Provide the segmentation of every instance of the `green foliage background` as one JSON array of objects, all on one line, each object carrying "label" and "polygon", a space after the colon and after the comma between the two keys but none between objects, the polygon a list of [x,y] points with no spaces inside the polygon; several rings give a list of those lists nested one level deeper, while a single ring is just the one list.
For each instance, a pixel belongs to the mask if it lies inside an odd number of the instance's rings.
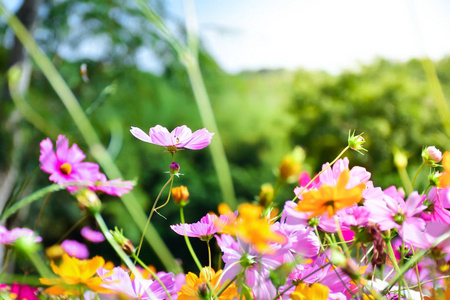
[{"label": "green foliage background", "polygon": [[[320,170],[322,164],[331,160],[345,147],[349,129],[364,133],[368,153],[363,156],[355,152],[347,152],[351,166],[360,165],[370,170],[375,185],[385,188],[391,185],[402,186],[392,159],[392,149],[396,147],[406,150],[411,156],[408,171],[411,178],[421,163],[420,152],[425,145],[434,145],[443,150],[449,149],[449,140],[444,132],[420,61],[414,60],[403,63],[380,59],[355,71],[346,71],[339,75],[331,75],[324,72],[269,70],[232,75],[225,73],[203,49],[200,58],[200,63],[230,165],[236,194],[240,202],[254,200],[262,183],[268,182],[275,183],[277,168],[283,157],[298,144],[307,151],[303,169],[312,174]],[[185,124],[195,130],[203,127],[186,73],[177,62],[164,52],[160,56],[166,58],[165,71],[159,76],[139,71],[135,65],[123,63],[119,60],[87,61],[66,62],[53,53],[52,60],[76,95],[109,151],[115,159],[126,179],[136,179],[138,183],[134,190],[142,206],[149,211],[156,196],[168,177],[166,172],[171,161],[170,157],[162,148],[139,141],[129,133],[130,126],[140,127],[145,131],[159,123],[170,129]],[[195,222],[208,211],[214,211],[222,200],[209,151],[205,149],[198,151],[182,151],[175,156],[184,175],[175,179],[175,185],[185,185],[189,187],[191,201],[186,210],[188,222]],[[41,72],[36,69],[32,72],[31,85],[26,95],[28,103],[62,134],[86,151],[86,146],[70,117]],[[49,135],[45,132],[40,132],[24,119],[19,125],[25,129],[28,147],[23,150],[22,172],[10,203],[23,197],[26,185],[35,189],[49,184],[47,175],[39,170],[39,142]],[[68,193],[60,193],[52,196],[37,230],[45,233],[49,245],[57,241],[80,217],[81,213]],[[186,257],[186,250],[179,246],[183,240],[169,229],[169,225],[179,223],[178,209],[171,203],[159,211],[165,218],[155,216],[153,222],[176,257]],[[138,242],[139,234],[118,200],[111,197],[104,197],[104,212],[111,223],[121,227],[134,243]],[[450,89],[450,58],[435,63],[445,93]],[[0,151],[2,167],[7,165],[10,136],[7,128],[2,126]],[[5,83],[7,49],[1,47],[0,52],[1,79]],[[277,200],[281,203],[293,197],[294,183],[284,188]],[[81,63],[87,63],[90,82],[84,83],[79,73]],[[2,115],[8,115],[14,108],[12,101],[2,101]],[[25,223],[31,228],[34,224],[37,214],[30,214]],[[154,264],[151,251],[144,251],[142,258]],[[419,189],[426,184],[426,172],[421,173]],[[196,246],[201,256],[207,249],[199,241]],[[30,210],[37,211],[41,208],[43,201],[37,201]],[[99,97],[106,87],[108,96]],[[7,96],[5,84],[0,92]],[[75,232],[72,238],[80,238]]]}]

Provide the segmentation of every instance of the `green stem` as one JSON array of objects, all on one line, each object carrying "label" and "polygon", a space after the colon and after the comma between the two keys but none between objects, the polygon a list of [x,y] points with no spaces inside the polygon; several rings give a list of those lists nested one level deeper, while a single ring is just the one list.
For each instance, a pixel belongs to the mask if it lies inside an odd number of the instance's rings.
[{"label": "green stem", "polygon": [[[185,241],[189,251],[195,263],[201,272],[202,269],[202,266],[197,256],[194,251],[187,235],[185,233],[184,235]],[[181,223],[184,224],[185,224],[184,210],[183,207],[180,207],[180,215]]]},{"label": "green stem", "polygon": [[155,210],[155,208],[162,193],[169,183],[172,182],[173,178],[173,174],[172,176],[171,174],[169,179],[164,185],[160,191],[154,203],[149,215],[149,218],[148,218],[141,237],[136,256],[139,257],[139,256],[146,231],[150,224],[151,219]]},{"label": "green stem", "polygon": [[34,251],[30,253],[30,252],[27,251],[26,254],[30,260],[36,268],[41,277],[48,278],[54,277],[52,273],[39,255],[35,252]]},{"label": "green stem", "polygon": [[110,232],[100,213],[95,213],[94,216],[98,224],[100,229],[107,240],[112,247],[131,272],[135,275],[136,278],[142,279],[142,277],[141,273],[137,270],[135,266],[131,260],[121,247],[116,241]]},{"label": "green stem", "polygon": [[412,189],[414,189],[414,185],[417,177],[420,172],[425,165],[425,162],[422,162],[421,166],[419,168],[415,174],[415,175],[411,184]]},{"label": "green stem", "polygon": [[11,248],[9,247],[5,247],[5,254],[3,260],[3,267],[0,273],[0,282],[1,282],[7,268],[9,259],[9,255],[11,251]]},{"label": "green stem", "polygon": [[[38,46],[36,42],[17,17],[7,10],[5,6],[0,1],[0,14],[4,16],[8,24],[35,62],[38,67],[40,68],[59,97],[88,145],[91,153],[101,166],[109,178],[123,178],[118,168],[109,154],[101,143],[94,128],[85,114],[78,101],[64,80],[50,60]],[[150,225],[147,231],[146,238],[152,248],[158,257],[168,270],[179,273],[181,269],[154,227]],[[137,200],[131,192],[121,197],[122,202],[141,231],[143,231],[146,220],[146,216]]]},{"label": "green stem", "polygon": [[411,193],[413,189],[412,187],[412,183],[411,182],[408,174],[406,168],[398,168],[399,175],[406,193],[407,195]]},{"label": "green stem", "polygon": [[216,134],[209,148],[211,152],[222,195],[222,199],[226,203],[234,210],[237,206],[237,202],[235,196],[230,170],[220,135],[205,85],[203,80],[198,61],[198,38],[196,28],[195,11],[192,2],[186,1],[187,6],[186,25],[188,40],[188,45],[186,46],[180,43],[177,38],[170,30],[163,20],[150,6],[146,0],[134,0],[144,14],[155,26],[177,54],[180,61],[186,68],[191,85],[203,125]]},{"label": "green stem", "polygon": [[341,240],[344,250],[345,253],[348,259],[352,258],[351,257],[350,252],[348,248],[347,244],[343,236],[342,231],[340,227],[339,221],[336,215],[334,215],[334,218],[337,230],[338,235],[340,240]]},{"label": "green stem", "polygon": [[304,187],[302,189],[292,200],[292,201],[296,201],[301,194],[313,183],[315,179],[319,177],[322,173],[332,166],[337,160],[341,158],[344,153],[351,147],[347,146],[341,151],[341,152],[327,167],[322,170],[312,178],[308,184]]},{"label": "green stem", "polygon": [[88,218],[88,215],[86,214],[78,221],[58,240],[57,244],[59,244],[65,239],[68,237],[70,233],[74,230],[82,223]]},{"label": "green stem", "polygon": [[210,269],[211,267],[211,250],[209,240],[206,241],[207,245],[208,252],[209,264]]},{"label": "green stem", "polygon": [[166,202],[162,205],[154,209],[156,211],[163,207],[167,205],[170,200],[171,193],[173,185],[173,176],[172,174],[172,179],[170,185],[168,196]]},{"label": "green stem", "polygon": [[133,253],[132,256],[132,258],[136,261],[146,270],[151,274],[153,278],[158,281],[163,288],[167,295],[170,300],[172,300],[172,298],[165,285],[164,284],[156,274],[149,268],[148,267],[137,255]]}]

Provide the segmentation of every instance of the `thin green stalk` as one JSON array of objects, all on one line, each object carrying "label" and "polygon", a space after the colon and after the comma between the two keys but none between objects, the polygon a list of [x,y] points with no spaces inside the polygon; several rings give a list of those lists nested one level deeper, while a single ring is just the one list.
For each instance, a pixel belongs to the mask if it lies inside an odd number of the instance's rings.
[{"label": "thin green stalk", "polygon": [[[42,71],[57,94],[60,98],[89,147],[91,153],[101,166],[109,178],[121,178],[123,177],[109,154],[101,143],[92,125],[88,119],[76,98],[62,77],[49,59],[38,46],[33,38],[17,17],[7,10],[5,6],[0,1],[0,13],[6,20],[10,27],[26,49],[37,65]],[[181,269],[154,227],[150,224],[147,230],[146,238],[152,248],[158,257],[168,270],[177,273],[181,272]],[[146,216],[137,200],[131,192],[121,197],[122,202],[141,231],[143,231],[146,220]]]},{"label": "thin green stalk", "polygon": [[137,256],[138,258],[139,256],[145,235],[147,229],[150,224],[150,221],[152,217],[155,210],[155,208],[162,193],[169,183],[173,181],[173,174],[172,176],[171,174],[169,179],[164,185],[160,191],[155,201],[151,210],[142,234],[138,248],[136,257]]},{"label": "thin green stalk", "polygon": [[425,162],[422,162],[421,166],[419,168],[415,174],[415,175],[411,184],[412,189],[414,189],[414,185],[417,177],[420,172],[425,165]]},{"label": "thin green stalk", "polygon": [[144,14],[154,25],[160,32],[163,37],[174,50],[177,54],[180,61],[186,68],[191,85],[203,125],[216,134],[209,148],[211,152],[222,195],[222,199],[226,203],[233,209],[237,207],[237,202],[236,200],[229,166],[211,105],[201,73],[198,61],[198,38],[196,28],[195,11],[192,2],[188,1],[186,3],[187,7],[186,24],[188,40],[188,45],[186,46],[179,42],[176,36],[170,30],[162,19],[151,7],[147,1],[143,0],[134,0]]},{"label": "thin green stalk", "polygon": [[61,184],[63,185],[57,184],[53,184],[49,186],[40,189],[36,191],[22,199],[16,202],[10,207],[3,210],[0,218],[0,222],[6,219],[10,216],[15,213],[20,209],[29,204],[41,198],[50,193],[66,189],[66,187],[70,186],[79,185],[83,184],[80,182],[72,182],[74,183]]},{"label": "thin green stalk", "polygon": [[412,191],[413,190],[411,181],[407,172],[406,168],[398,168],[399,175],[406,193],[406,194],[410,194]]},{"label": "thin green stalk", "polygon": [[64,235],[60,237],[57,243],[58,244],[59,244],[69,236],[71,232],[72,232],[88,218],[88,216],[86,213],[82,218],[75,223]]},{"label": "thin green stalk", "polygon": [[209,263],[209,267],[211,268],[211,249],[209,241],[210,242],[208,239],[206,242],[207,243],[208,255],[209,261],[208,259]]},{"label": "thin green stalk", "polygon": [[337,230],[338,235],[340,240],[341,240],[344,250],[345,253],[348,259],[352,258],[351,257],[350,252],[348,248],[347,244],[343,236],[340,226],[339,221],[336,215],[334,215],[334,218]]},{"label": "thin green stalk", "polygon": [[333,165],[337,160],[341,158],[344,153],[351,147],[347,146],[341,151],[341,152],[327,167],[322,170],[312,178],[308,184],[304,187],[301,190],[292,200],[292,201],[296,201],[301,194],[313,183],[315,179],[319,177],[322,173]]},{"label": "thin green stalk", "polygon": [[41,277],[48,278],[50,278],[54,276],[42,259],[35,251],[26,251],[26,254],[37,270]]},{"label": "thin green stalk", "polygon": [[100,229],[108,242],[128,268],[135,276],[137,278],[142,279],[142,277],[141,273],[137,270],[135,266],[131,260],[121,247],[116,241],[110,232],[100,213],[96,213],[95,212],[94,217],[98,224]]},{"label": "thin green stalk", "polygon": [[[194,251],[187,235],[185,233],[184,237],[186,244],[191,255],[195,263],[201,272],[202,269],[202,266],[197,256]],[[184,210],[183,207],[180,207],[180,219],[182,224],[185,224]]]},{"label": "thin green stalk", "polygon": [[132,256],[132,258],[136,261],[146,270],[151,274],[153,278],[158,281],[163,288],[167,295],[170,300],[172,300],[172,298],[165,285],[164,284],[156,274],[149,268],[148,267],[137,255],[133,253]]},{"label": "thin green stalk", "polygon": [[5,254],[3,260],[3,267],[0,273],[0,282],[1,282],[7,268],[9,260],[9,256],[11,252],[11,248],[9,247],[5,247]]},{"label": "thin green stalk", "polygon": [[[425,299],[423,297],[423,292],[422,290],[420,277],[419,272],[418,266],[417,262],[414,266],[416,274],[418,286],[419,291],[421,299],[421,300]],[[411,246],[412,251],[413,255],[415,254],[415,250],[413,246]]]},{"label": "thin green stalk", "polygon": [[430,86],[431,93],[442,122],[444,129],[448,136],[450,136],[450,117],[449,108],[442,88],[435,68],[433,62],[428,58],[426,58],[421,60],[422,65],[426,75],[427,80]]},{"label": "thin green stalk", "polygon": [[166,206],[170,200],[171,193],[173,185],[173,176],[172,174],[172,179],[170,185],[168,196],[165,203],[162,205],[154,209],[156,211]]}]

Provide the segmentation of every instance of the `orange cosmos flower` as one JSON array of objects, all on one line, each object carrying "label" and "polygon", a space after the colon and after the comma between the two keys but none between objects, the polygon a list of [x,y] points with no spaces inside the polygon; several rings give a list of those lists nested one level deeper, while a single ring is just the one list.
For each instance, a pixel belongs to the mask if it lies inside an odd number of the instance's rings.
[{"label": "orange cosmos flower", "polygon": [[[178,294],[178,300],[193,300],[212,299],[213,295],[210,289],[210,285],[212,287],[216,295],[221,288],[220,281],[222,270],[215,272],[212,268],[208,267],[204,267],[200,273],[200,277],[193,273],[189,272],[186,276],[186,284],[181,287],[181,291]],[[232,283],[216,298],[219,300],[229,300],[236,299],[238,296],[236,287],[234,283]],[[208,286],[207,282],[211,283]],[[228,281],[223,284],[228,284]]]},{"label": "orange cosmos flower", "polygon": [[310,287],[303,283],[300,283],[296,288],[294,292],[289,297],[293,300],[306,300],[310,299],[319,300],[324,300],[328,299],[329,289],[328,287],[319,283],[316,283],[310,286]]},{"label": "orange cosmos flower", "polygon": [[268,219],[261,217],[262,211],[262,206],[254,205],[247,203],[239,205],[239,217],[232,224],[225,226],[222,232],[225,233],[237,236],[247,244],[253,244],[256,250],[260,253],[265,253],[272,254],[275,250],[270,248],[270,243],[278,243],[282,244],[286,243],[286,237],[279,233],[273,231],[270,226]]},{"label": "orange cosmos flower", "polygon": [[87,288],[100,293],[108,293],[112,292],[99,286],[103,283],[100,277],[96,276],[96,271],[105,264],[104,258],[97,256],[89,260],[80,260],[74,257],[64,254],[62,258],[62,262],[60,266],[56,266],[52,260],[51,267],[55,274],[61,276],[58,278],[40,278],[40,282],[45,285],[52,285],[48,288],[44,292],[53,295],[81,295]]},{"label": "orange cosmos flower", "polygon": [[335,187],[323,185],[317,190],[313,190],[303,194],[303,199],[296,208],[298,211],[305,212],[312,212],[311,218],[312,217],[323,214],[327,212],[329,217],[335,214],[339,210],[353,205],[359,202],[362,197],[362,192],[365,187],[365,183],[362,183],[357,186],[350,189],[346,189],[346,185],[349,179],[349,170],[347,169],[342,172]]},{"label": "orange cosmos flower", "polygon": [[450,152],[446,151],[445,152],[443,155],[442,164],[444,168],[445,171],[442,173],[439,179],[439,184],[438,184],[440,188],[445,188],[449,186],[450,186]]}]

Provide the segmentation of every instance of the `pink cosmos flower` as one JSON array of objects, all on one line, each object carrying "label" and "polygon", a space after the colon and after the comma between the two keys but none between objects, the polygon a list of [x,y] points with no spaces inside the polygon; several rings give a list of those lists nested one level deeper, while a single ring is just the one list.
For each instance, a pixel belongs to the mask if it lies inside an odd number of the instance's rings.
[{"label": "pink cosmos flower", "polygon": [[[152,299],[168,299],[167,295],[160,283],[149,279],[136,279],[132,280],[127,272],[120,267],[116,267],[112,271],[101,268],[96,271],[104,283],[101,286],[107,289],[121,293],[133,299],[151,300]],[[166,273],[158,276],[161,281],[165,286],[170,294],[174,294],[175,281],[173,273]]]},{"label": "pink cosmos flower", "polygon": [[200,221],[196,223],[190,224],[185,224],[171,225],[170,228],[178,234],[183,236],[185,235],[189,237],[197,237],[202,240],[206,241],[211,239],[215,233],[219,232],[229,221],[230,217],[232,218],[235,214],[233,216],[225,214],[218,217],[213,214],[207,214],[206,216],[202,217]]},{"label": "pink cosmos flower", "polygon": [[69,182],[78,181],[82,179],[81,173],[84,172],[88,173],[99,172],[99,167],[97,164],[88,162],[82,162],[85,158],[84,154],[75,143],[69,149],[69,140],[63,135],[59,135],[56,142],[56,151],[53,150],[53,145],[49,137],[41,142],[40,145],[41,148],[39,160],[41,164],[41,169],[45,172],[51,174],[50,180],[56,183],[63,184]]},{"label": "pink cosmos flower", "polygon": [[427,207],[421,216],[424,220],[428,222],[433,221],[438,221],[450,225],[450,212],[446,209],[450,208],[449,203],[450,189],[446,188],[447,189],[438,189],[434,187],[430,190],[427,199],[423,202]]},{"label": "pink cosmos flower", "polygon": [[204,128],[196,131],[194,133],[185,125],[177,127],[170,133],[167,128],[157,124],[155,127],[150,128],[149,135],[139,128],[132,126],[130,131],[134,136],[142,141],[165,147],[170,151],[176,152],[180,148],[184,148],[194,150],[202,149],[209,145],[214,134],[209,132],[208,130]]},{"label": "pink cosmos flower", "polygon": [[86,226],[82,228],[80,234],[81,232],[82,237],[91,242],[96,243],[104,242],[105,238],[102,232],[96,231],[89,227],[90,226]]},{"label": "pink cosmos flower", "polygon": [[36,242],[41,242],[42,238],[38,236],[35,236],[34,232],[30,229],[26,228],[15,228],[9,231],[4,226],[0,225],[0,244],[9,245],[13,245],[16,240],[22,237],[34,238],[35,243]]},{"label": "pink cosmos flower", "polygon": [[[111,195],[120,196],[130,191],[133,187],[132,182],[128,181],[123,182],[119,179],[108,181],[104,174],[100,172],[98,164],[89,162],[82,162],[86,156],[75,143],[69,149],[69,140],[64,136],[59,134],[56,144],[56,151],[54,151],[52,141],[48,138],[40,142],[41,154],[40,153],[41,170],[52,175],[48,178],[54,182],[60,184],[71,182],[75,182],[86,183],[87,187],[94,191],[99,190]],[[76,192],[81,186],[67,186],[67,190],[72,193]]]},{"label": "pink cosmos flower", "polygon": [[85,259],[89,257],[89,252],[87,246],[74,240],[64,240],[61,244],[61,246],[67,254],[73,257],[75,257],[79,259]]},{"label": "pink cosmos flower", "polygon": [[425,221],[417,216],[421,214],[426,207],[423,202],[425,196],[421,196],[415,191],[410,195],[406,201],[398,197],[394,199],[386,194],[383,201],[365,201],[364,206],[368,208],[370,212],[369,221],[373,222],[378,224],[382,231],[394,228],[398,229],[400,235],[404,241],[416,247],[423,248],[426,241],[423,232],[425,228]]}]

